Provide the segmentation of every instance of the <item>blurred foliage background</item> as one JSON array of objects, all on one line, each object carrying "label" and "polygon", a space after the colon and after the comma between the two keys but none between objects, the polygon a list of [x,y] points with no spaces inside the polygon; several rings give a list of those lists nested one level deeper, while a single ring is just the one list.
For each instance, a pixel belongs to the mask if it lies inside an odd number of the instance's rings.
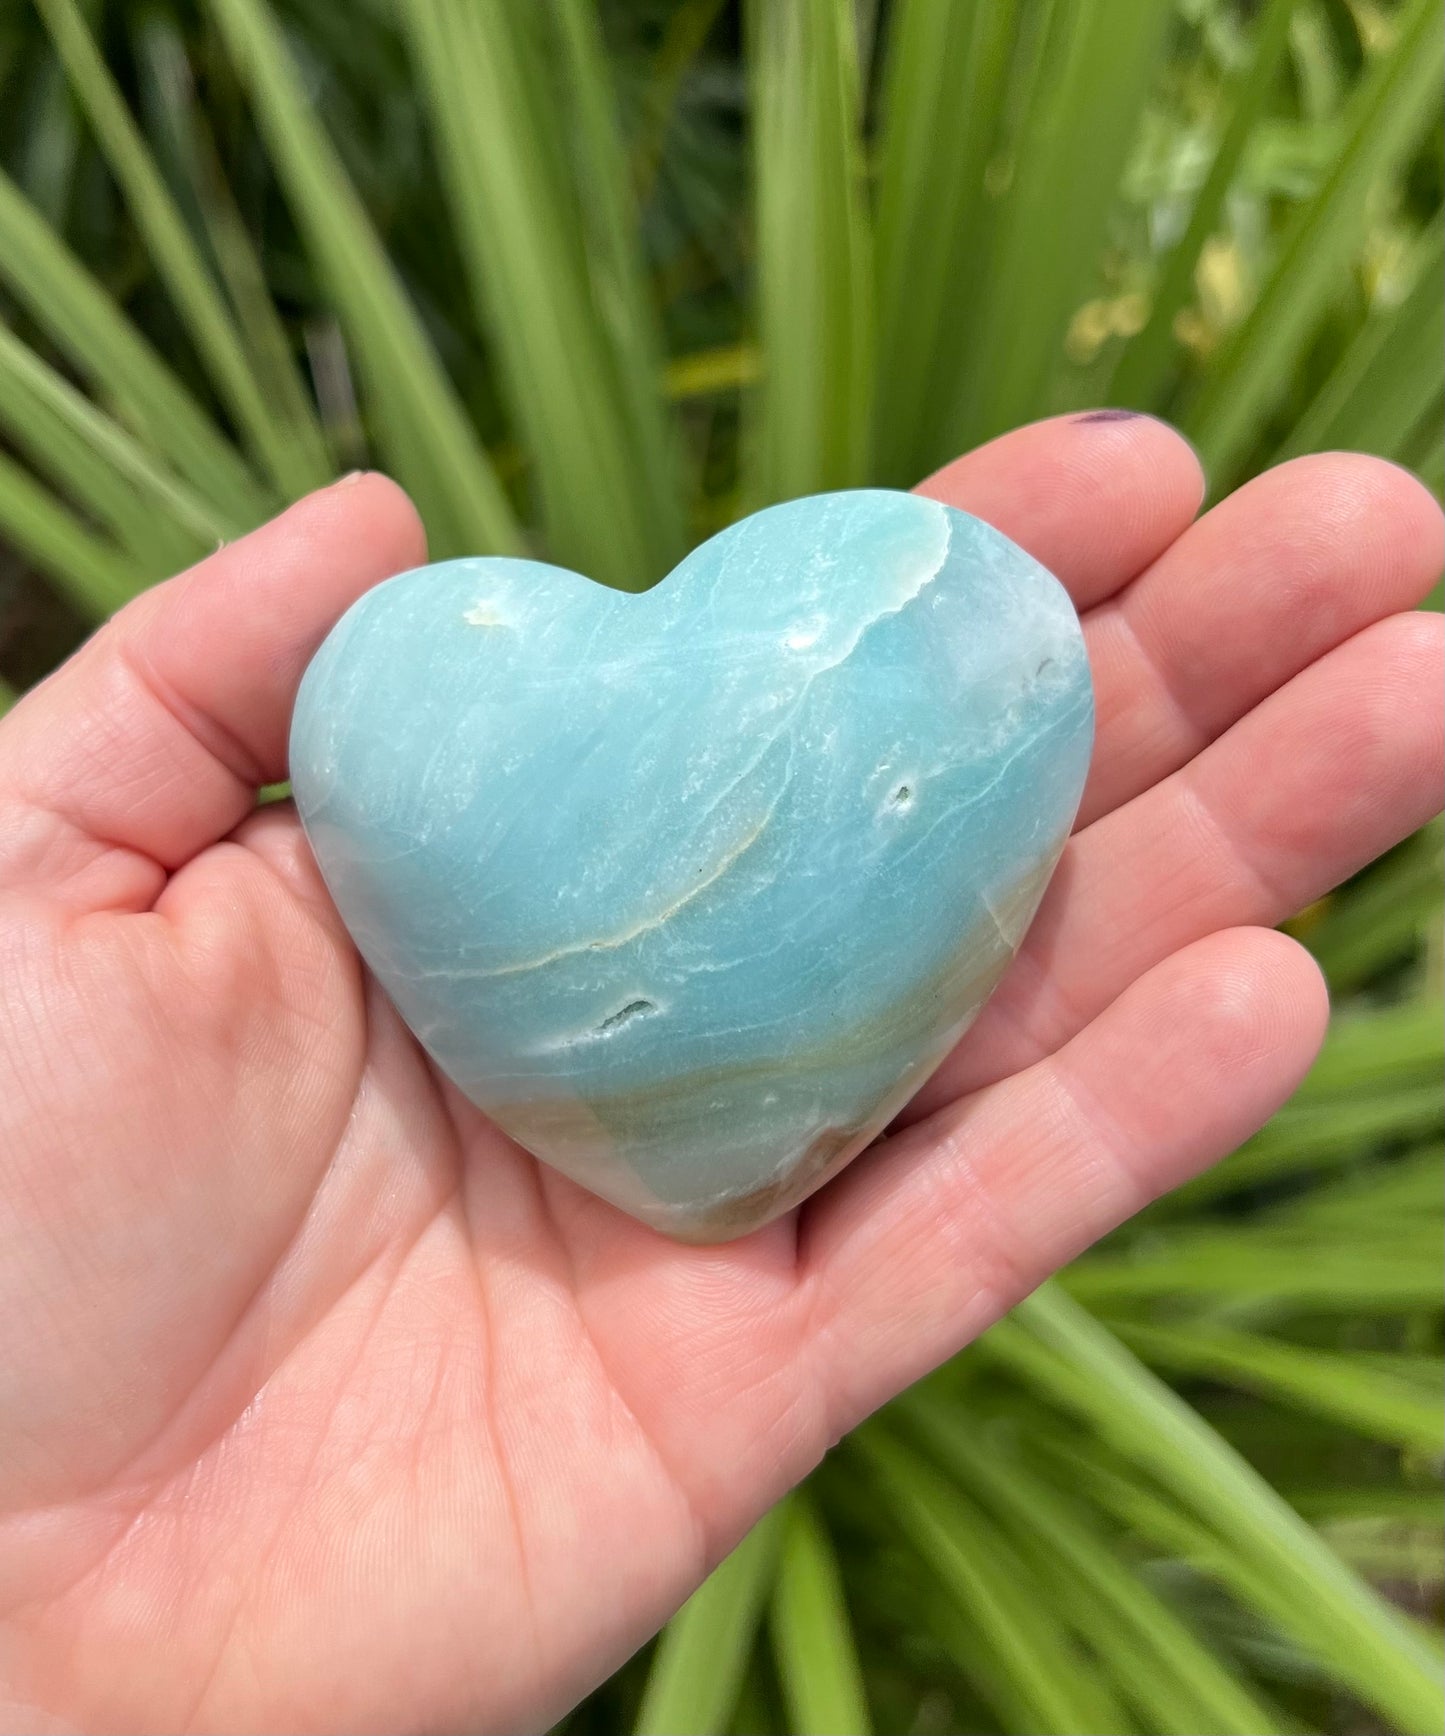
[{"label": "blurred foliage background", "polygon": [[[1338,445],[1376,451],[1445,486],[1440,0],[346,0],[0,0],[0,706],[131,594],[348,466],[379,463],[421,504],[436,554],[530,548],[626,588],[651,583],[699,538],[769,499],[870,481],[905,486],[964,447],[1044,412],[1109,402],[1168,415],[1199,445],[1216,496],[1281,456]],[[1130,1224],[849,1440],[719,1570],[658,1641],[568,1719],[569,1732],[1109,1733],[1440,1732],[1442,989],[1439,832],[1431,828],[1294,923],[1329,975],[1337,1011],[1325,1053],[1296,1100],[1230,1161]]]}]

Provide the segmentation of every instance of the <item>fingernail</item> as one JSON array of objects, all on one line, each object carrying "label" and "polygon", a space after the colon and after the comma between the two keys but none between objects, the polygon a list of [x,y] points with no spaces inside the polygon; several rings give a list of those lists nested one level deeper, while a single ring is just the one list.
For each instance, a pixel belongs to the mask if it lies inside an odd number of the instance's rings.
[{"label": "fingernail", "polygon": [[1078,424],[1090,424],[1120,422],[1138,418],[1141,413],[1121,408],[1107,408],[1094,411],[1075,417],[1074,421]]},{"label": "fingernail", "polygon": [[339,488],[353,485],[370,473],[362,467],[351,471],[342,476],[333,486]]}]

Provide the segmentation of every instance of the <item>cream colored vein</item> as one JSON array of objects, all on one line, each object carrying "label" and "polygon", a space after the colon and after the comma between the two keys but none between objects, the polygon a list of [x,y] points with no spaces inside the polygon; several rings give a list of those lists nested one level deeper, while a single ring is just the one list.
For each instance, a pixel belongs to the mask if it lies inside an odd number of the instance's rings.
[{"label": "cream colored vein", "polygon": [[771,820],[782,791],[749,833],[729,849],[704,879],[689,887],[672,904],[614,936],[569,944],[532,959],[486,970],[445,972],[441,974],[472,980],[497,978],[537,970],[565,958],[597,951],[617,950],[646,934],[662,927],[724,876],[760,838]]},{"label": "cream colored vein", "polygon": [[[924,565],[912,576],[907,589],[861,623],[838,654],[809,668],[798,690],[754,759],[712,802],[714,810],[744,782],[789,729],[818,678],[846,664],[872,629],[884,620],[902,613],[936,581],[946,565],[952,544],[952,522],[940,504],[935,504],[942,543],[931,566]],[[566,958],[593,952],[619,949],[645,934],[663,926],[722,877],[763,833],[791,777],[785,774],[779,793],[755,829],[734,846],[702,881],[684,891],[670,906],[642,920],[621,934],[608,938],[570,943],[531,960],[480,970],[426,971],[425,975],[444,975],[459,980],[489,980],[533,971]]]}]

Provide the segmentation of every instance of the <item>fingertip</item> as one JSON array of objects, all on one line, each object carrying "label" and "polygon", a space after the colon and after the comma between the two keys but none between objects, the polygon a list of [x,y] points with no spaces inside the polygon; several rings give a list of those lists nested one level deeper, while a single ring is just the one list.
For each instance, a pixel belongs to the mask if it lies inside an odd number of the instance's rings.
[{"label": "fingertip", "polygon": [[301,527],[329,545],[338,535],[366,541],[368,566],[395,573],[427,562],[427,536],[420,514],[406,491],[394,480],[380,471],[357,470],[297,501],[283,516],[281,522]]},{"label": "fingertip", "polygon": [[[1347,540],[1358,548],[1361,564],[1386,590],[1394,607],[1410,606],[1425,596],[1445,568],[1445,514],[1435,496],[1412,472],[1390,460],[1370,454],[1336,450],[1300,455],[1267,471],[1239,491],[1247,499],[1268,490],[1271,500],[1297,499],[1308,516],[1307,527],[1317,542],[1338,546]],[[1280,482],[1289,484],[1288,495],[1281,494]]]},{"label": "fingertip", "polygon": [[1027,424],[946,465],[920,484],[917,491],[972,513],[1005,532],[1065,582],[1078,608],[1087,608],[1119,590],[1163,552],[1193,520],[1205,495],[1205,475],[1194,448],[1176,429],[1155,417],[1131,411],[1099,410]]},{"label": "fingertip", "polygon": [[1321,968],[1304,947],[1276,929],[1240,928],[1220,931],[1186,948],[1160,968],[1171,979],[1153,1004],[1154,1016],[1163,1016],[1185,1038],[1191,1069],[1228,1087],[1240,1105],[1247,1105],[1246,1132],[1269,1114],[1292,1093],[1314,1061],[1331,1016],[1328,990]]},{"label": "fingertip", "polygon": [[1131,473],[1136,481],[1141,478],[1156,492],[1176,503],[1187,502],[1191,519],[1198,511],[1207,493],[1208,482],[1200,455],[1186,435],[1171,423],[1152,414],[1130,409],[1102,408],[1035,424],[1039,429],[1067,426],[1077,443],[1076,465],[1090,469],[1102,462]]},{"label": "fingertip", "polygon": [[1445,672],[1445,617],[1426,611],[1393,614],[1358,633],[1341,652],[1340,665],[1346,675],[1329,697],[1334,702],[1319,720],[1318,735],[1327,745],[1329,769],[1335,778],[1364,793],[1377,811],[1399,814],[1412,830],[1440,809],[1441,746],[1445,746],[1445,710],[1438,701]]},{"label": "fingertip", "polygon": [[373,524],[385,536],[394,555],[408,566],[425,565],[428,552],[426,529],[418,509],[405,489],[391,477],[379,471],[364,471],[350,479],[345,496],[348,505],[354,502],[368,523]]},{"label": "fingertip", "polygon": [[1300,455],[1279,467],[1312,477],[1320,487],[1333,487],[1347,493],[1359,493],[1375,509],[1390,507],[1422,526],[1428,524],[1445,545],[1445,519],[1439,501],[1411,470],[1401,464],[1377,454],[1345,449],[1331,449]]},{"label": "fingertip", "polygon": [[1276,929],[1245,928],[1224,932],[1220,939],[1238,946],[1240,972],[1243,984],[1241,999],[1244,1016],[1255,1020],[1261,1036],[1261,1046],[1274,1049],[1307,1050],[1311,1060],[1323,1040],[1331,1013],[1329,990],[1324,973],[1313,955],[1294,938]]},{"label": "fingertip", "polygon": [[1202,501],[1207,483],[1202,461],[1192,441],[1174,424],[1152,413],[1131,408],[1105,406],[1060,417],[1046,419],[1030,426],[1041,428],[1063,425],[1087,431],[1089,439],[1115,438],[1125,452],[1139,443],[1139,449],[1176,467],[1179,478],[1187,480]]},{"label": "fingertip", "polygon": [[[1442,671],[1442,655],[1445,651],[1445,615],[1430,609],[1404,611],[1390,618],[1386,624],[1399,639],[1398,652],[1401,679],[1412,689],[1425,689],[1437,683]],[[1436,713],[1437,721],[1445,721],[1437,706]]]}]

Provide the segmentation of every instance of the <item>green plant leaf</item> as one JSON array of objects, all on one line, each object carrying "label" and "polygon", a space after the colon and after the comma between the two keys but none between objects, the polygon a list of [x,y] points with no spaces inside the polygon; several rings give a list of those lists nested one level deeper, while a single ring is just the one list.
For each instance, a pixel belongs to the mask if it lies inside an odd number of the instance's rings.
[{"label": "green plant leaf", "polygon": [[1388,1141],[1419,1138],[1438,1125],[1441,1113],[1440,1090],[1432,1084],[1404,1083],[1342,1101],[1302,1101],[1285,1107],[1226,1162],[1188,1182],[1173,1210],[1195,1209],[1202,1201],[1307,1170],[1352,1161],[1363,1151]]},{"label": "green plant leaf", "polygon": [[294,354],[292,342],[270,290],[260,255],[238,207],[197,94],[192,70],[181,35],[170,18],[152,10],[144,14],[136,30],[135,52],[142,80],[142,100],[159,148],[163,140],[175,178],[189,196],[230,302],[258,390],[269,405],[296,460],[277,481],[289,498],[336,475],[339,467]]},{"label": "green plant leaf", "polygon": [[873,322],[869,225],[863,186],[858,50],[852,0],[749,0],[745,10],[750,59],[757,277],[757,318],[763,377],[752,397],[748,489],[751,508],[796,496],[859,485],[867,477],[873,370]]},{"label": "green plant leaf", "polygon": [[[163,577],[194,560],[227,535],[228,526],[211,506],[165,469],[146,446],[96,408],[87,398],[4,327],[0,325],[0,423],[18,449],[63,492],[111,532],[151,580]],[[107,594],[99,596],[89,613],[101,616],[113,605]]]},{"label": "green plant leaf", "polygon": [[1313,1248],[1306,1237],[1232,1236],[1228,1231],[1183,1240],[1152,1256],[1102,1256],[1075,1264],[1062,1274],[1059,1282],[1075,1300],[1114,1315],[1131,1303],[1167,1297],[1218,1304],[1226,1300],[1265,1309],[1353,1315],[1361,1311],[1402,1312],[1430,1306],[1439,1294],[1439,1233],[1426,1221],[1412,1238],[1392,1228],[1383,1237],[1358,1237],[1353,1245]]},{"label": "green plant leaf", "polygon": [[1232,479],[1282,390],[1302,348],[1340,284],[1349,257],[1359,243],[1368,194],[1378,175],[1395,165],[1435,111],[1445,53],[1437,0],[1405,0],[1397,17],[1395,41],[1353,96],[1342,123],[1339,148],[1317,193],[1298,212],[1282,244],[1279,259],[1250,312],[1216,356],[1184,424],[1216,482]]},{"label": "green plant leaf", "polygon": [[4,173],[0,171],[0,281],[7,282],[33,318],[123,419],[221,514],[237,534],[266,517],[274,502],[200,406],[97,282],[84,269]]},{"label": "green plant leaf", "polygon": [[1295,1509],[1313,1521],[1368,1518],[1419,1524],[1438,1532],[1445,1527],[1445,1493],[1439,1488],[1364,1487],[1353,1485],[1316,1485],[1291,1486],[1282,1491]]},{"label": "green plant leaf", "polygon": [[[1057,1462],[1059,1473],[1171,1561],[1176,1571],[1184,1566],[1221,1585],[1249,1614],[1230,1634],[1241,1655],[1259,1657],[1276,1677],[1308,1681],[1325,1690],[1335,1683],[1336,1673],[1321,1655],[1317,1637],[1301,1619],[1299,1609],[1274,1579],[1237,1551],[1226,1546],[1201,1523],[1088,1448],[1056,1437],[1043,1443],[1045,1454]],[[1269,1626],[1262,1632],[1257,1618],[1261,1615]],[[1417,1627],[1422,1646],[1429,1644]]]},{"label": "green plant leaf", "polygon": [[1175,1326],[1120,1320],[1112,1323],[1115,1334],[1153,1366],[1234,1383],[1285,1403],[1293,1403],[1378,1438],[1437,1457],[1445,1450],[1445,1420],[1438,1397],[1444,1371],[1436,1363],[1432,1391],[1373,1362],[1369,1355],[1331,1352],[1198,1322]]},{"label": "green plant leaf", "polygon": [[986,282],[971,341],[976,363],[947,430],[952,449],[963,450],[1031,418],[1045,405],[1050,380],[1059,373],[1066,324],[1096,274],[1125,162],[1138,130],[1173,7],[1167,0],[1114,0],[1105,7],[1087,0],[1053,0],[1028,101],[1018,111],[1019,122],[1007,147],[995,245],[978,266]]},{"label": "green plant leaf", "polygon": [[639,205],[645,205],[653,191],[682,81],[698,58],[725,5],[725,0],[679,0],[668,16],[661,41],[652,62],[643,95],[644,115],[632,153],[631,174]]},{"label": "green plant leaf", "polygon": [[1111,403],[1147,409],[1157,405],[1164,383],[1178,356],[1175,321],[1193,294],[1198,261],[1206,243],[1221,227],[1226,197],[1235,181],[1247,146],[1256,137],[1264,106],[1280,70],[1298,0],[1267,0],[1254,25],[1254,53],[1232,86],[1229,117],[1205,181],[1193,203],[1185,231],[1159,264],[1157,285],[1152,293],[1149,316],[1142,330],[1123,348],[1105,395]]},{"label": "green plant leaf", "polygon": [[60,590],[87,613],[112,613],[146,586],[149,578],[123,554],[87,530],[79,520],[23,469],[0,452],[0,536],[52,578]]},{"label": "green plant leaf", "polygon": [[[403,11],[432,114],[476,309],[487,330],[537,477],[549,551],[556,559],[621,588],[638,590],[667,572],[684,551],[680,480],[660,389],[660,351],[636,246],[636,226],[594,12],[577,0],[554,0],[540,9],[527,0],[406,0]],[[566,105],[551,100],[546,55],[560,68]]]},{"label": "green plant leaf", "polygon": [[764,1518],[716,1569],[664,1629],[655,1652],[634,1736],[722,1736],[730,1720],[774,1575],[785,1512],[780,1507]]},{"label": "green plant leaf", "polygon": [[293,497],[330,480],[330,468],[305,429],[293,430],[279,417],[265,393],[225,303],[96,45],[74,0],[36,0],[73,87],[102,146],[111,169],[123,189],[144,242],[221,397],[259,462],[268,470],[281,498]]},{"label": "green plant leaf", "polygon": [[950,455],[944,446],[964,389],[974,309],[986,276],[987,243],[985,177],[1007,91],[1019,21],[1019,0],[899,0],[892,10],[887,49],[875,222],[878,325],[874,468],[879,481],[908,487]]},{"label": "green plant leaf", "polygon": [[1437,994],[1407,1000],[1397,1005],[1338,1011],[1332,1020],[1322,1051],[1292,1101],[1297,1105],[1436,1078],[1445,1062],[1445,1004]]},{"label": "green plant leaf", "polygon": [[1445,830],[1436,822],[1423,829],[1336,902],[1324,923],[1309,936],[1310,947],[1337,996],[1352,992],[1378,972],[1410,955],[1437,917]]},{"label": "green plant leaf", "polygon": [[1440,1216],[1441,1141],[1437,1139],[1411,1155],[1392,1159],[1389,1163],[1367,1163],[1264,1213],[1264,1227],[1279,1223],[1309,1239],[1323,1241],[1379,1225],[1387,1235]]},{"label": "green plant leaf", "polygon": [[1194,1410],[1139,1363],[1112,1334],[1054,1285],[1045,1285],[979,1342],[986,1350],[1088,1421],[1120,1456],[1149,1470],[1216,1533],[1221,1547],[1239,1558],[1250,1578],[1268,1586],[1271,1597],[1288,1606],[1304,1643],[1335,1677],[1413,1736],[1433,1736],[1443,1719],[1437,1659],[1415,1629],[1339,1561],[1312,1531]]},{"label": "green plant leaf", "polygon": [[806,1491],[798,1491],[788,1499],[782,1523],[781,1550],[771,1609],[774,1656],[796,1736],[869,1736],[872,1727],[837,1562],[825,1529]]},{"label": "green plant leaf", "polygon": [[919,1457],[874,1422],[853,1437],[904,1532],[990,1648],[997,1668],[1010,1679],[1014,1699],[1028,1710],[1035,1736],[1067,1736],[1086,1731],[1129,1732],[1132,1724],[1110,1690],[1094,1672],[1056,1619],[1050,1599],[991,1521]]},{"label": "green plant leaf", "polygon": [[18,179],[30,201],[52,226],[62,228],[73,201],[76,166],[80,156],[80,127],[60,68],[51,62],[34,69],[34,84],[23,93],[28,114],[27,136],[19,156]]},{"label": "green plant leaf", "polygon": [[[552,0],[557,10],[561,68],[565,79],[565,110],[574,118],[571,159],[581,210],[590,308],[608,349],[606,360],[615,381],[617,406],[610,433],[615,441],[621,431],[631,438],[628,460],[636,470],[632,488],[642,496],[640,538],[653,575],[663,577],[686,551],[680,459],[675,429],[662,392],[662,338],[650,295],[639,231],[639,217],[617,116],[615,97],[595,0]],[[617,502],[610,505],[615,522]]]},{"label": "green plant leaf", "polygon": [[[1445,496],[1445,395],[1436,398],[1416,429],[1401,451],[1401,462],[1414,471],[1424,485],[1439,499]],[[1430,597],[1421,606],[1438,610],[1445,607],[1445,589],[1438,583]]]},{"label": "green plant leaf", "polygon": [[1254,1692],[1182,1622],[1097,1530],[1085,1508],[1022,1467],[1016,1452],[1000,1450],[959,1407],[943,1404],[920,1391],[899,1402],[902,1411],[940,1462],[993,1507],[1039,1578],[1054,1583],[1058,1606],[1099,1655],[1109,1659],[1121,1691],[1134,1703],[1146,1729],[1170,1736],[1195,1736],[1206,1730],[1223,1736],[1269,1736],[1283,1728]]},{"label": "green plant leaf", "polygon": [[374,420],[378,446],[395,476],[410,491],[427,525],[433,556],[518,552],[521,533],[492,467],[332,145],[313,112],[276,23],[263,0],[208,0],[208,5],[249,94],[294,215],[316,259],[352,345]]},{"label": "green plant leaf", "polygon": [[1440,356],[1445,350],[1445,217],[1438,215],[1418,244],[1413,289],[1397,306],[1366,321],[1277,454],[1278,462],[1304,452],[1327,450],[1356,450],[1403,458],[1406,441],[1440,396]]}]

